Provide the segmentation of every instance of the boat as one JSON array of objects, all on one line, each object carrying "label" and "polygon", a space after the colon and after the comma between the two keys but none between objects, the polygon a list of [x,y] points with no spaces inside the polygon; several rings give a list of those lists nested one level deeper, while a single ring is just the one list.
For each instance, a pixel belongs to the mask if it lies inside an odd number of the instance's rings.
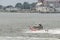
[{"label": "boat", "polygon": [[42,24],[37,25],[36,23],[34,26],[30,26],[30,30],[35,31],[43,29],[43,28]]},{"label": "boat", "polygon": [[56,28],[58,29],[43,29],[43,26],[40,24],[35,26],[30,26],[29,30],[26,30],[25,33],[43,33],[54,34],[60,34],[60,29]]}]

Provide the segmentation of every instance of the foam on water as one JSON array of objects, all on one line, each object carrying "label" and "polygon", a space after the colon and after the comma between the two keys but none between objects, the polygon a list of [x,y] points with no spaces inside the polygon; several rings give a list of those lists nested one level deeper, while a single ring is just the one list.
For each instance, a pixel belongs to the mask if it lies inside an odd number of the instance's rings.
[{"label": "foam on water", "polygon": [[24,33],[44,33],[55,34],[60,34],[60,29],[52,29],[44,30],[46,29],[37,31],[33,31],[29,30],[31,31],[27,31]]}]

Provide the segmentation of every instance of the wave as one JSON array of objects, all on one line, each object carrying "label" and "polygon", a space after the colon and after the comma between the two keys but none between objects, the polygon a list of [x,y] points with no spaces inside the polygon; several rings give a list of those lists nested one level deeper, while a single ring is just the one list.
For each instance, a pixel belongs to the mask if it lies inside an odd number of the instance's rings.
[{"label": "wave", "polygon": [[60,34],[60,29],[43,29],[43,30],[32,31],[30,30],[24,32],[26,33],[44,33],[55,34]]}]

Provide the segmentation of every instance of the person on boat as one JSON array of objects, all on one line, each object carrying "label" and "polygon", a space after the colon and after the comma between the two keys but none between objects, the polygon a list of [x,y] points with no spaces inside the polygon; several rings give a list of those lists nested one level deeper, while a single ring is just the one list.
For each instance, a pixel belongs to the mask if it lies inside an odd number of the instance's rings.
[{"label": "person on boat", "polygon": [[39,24],[38,28],[39,26],[39,29],[43,29],[43,28],[42,24]]},{"label": "person on boat", "polygon": [[31,30],[39,30],[43,29],[42,23],[41,25],[40,23],[37,27],[36,25],[32,27],[31,26]]}]

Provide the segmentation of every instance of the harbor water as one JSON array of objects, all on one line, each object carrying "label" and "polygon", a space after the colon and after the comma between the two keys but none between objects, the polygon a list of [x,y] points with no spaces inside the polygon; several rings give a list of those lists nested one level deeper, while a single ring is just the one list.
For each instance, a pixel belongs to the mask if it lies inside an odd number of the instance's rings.
[{"label": "harbor water", "polygon": [[[35,25],[35,24],[42,24],[44,29],[60,29],[60,14],[59,13],[56,13],[54,14],[54,13],[44,13],[43,15],[42,13],[0,13],[0,35],[1,37],[6,37],[7,36],[7,37],[29,37],[30,39],[31,37],[36,37],[36,38],[60,38],[60,34],[45,34],[43,33],[41,34],[41,33],[24,33],[24,31],[26,31],[29,30],[29,27]],[[40,39],[40,40],[43,40],[43,39]],[[26,40],[26,39],[25,39]],[[32,40],[32,39],[31,40]],[[45,40],[46,40],[46,39]],[[48,40],[48,39],[47,40]]]}]

